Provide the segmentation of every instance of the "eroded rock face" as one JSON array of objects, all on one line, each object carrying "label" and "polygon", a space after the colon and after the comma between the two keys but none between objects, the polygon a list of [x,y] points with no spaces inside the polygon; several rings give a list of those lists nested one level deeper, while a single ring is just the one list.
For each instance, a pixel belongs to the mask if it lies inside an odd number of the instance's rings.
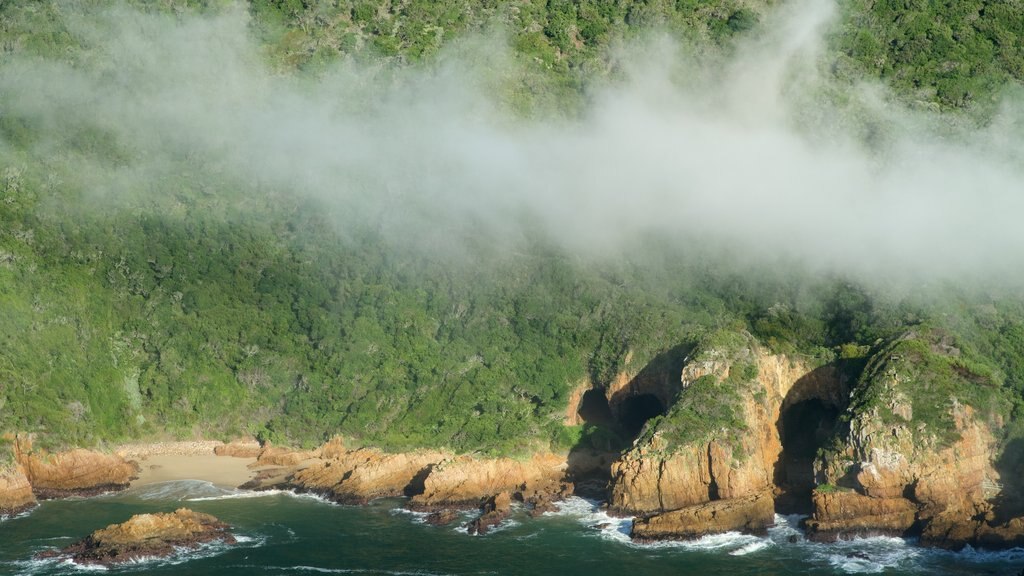
[{"label": "eroded rock face", "polygon": [[75,449],[70,451],[51,454],[41,451],[20,451],[17,457],[22,467],[36,497],[42,499],[58,498],[70,496],[88,496],[110,491],[126,489],[139,472],[138,465],[119,456],[81,449]]},{"label": "eroded rock face", "polygon": [[345,453],[337,453],[330,459],[319,459],[305,468],[295,472],[287,482],[288,487],[323,495],[339,503],[352,504],[361,504],[376,498],[408,495],[416,490],[433,466],[451,456],[444,452],[425,451],[402,454],[388,454],[376,449],[361,449]]},{"label": "eroded rock face", "polygon": [[14,464],[4,468],[0,468],[0,516],[5,516],[17,514],[35,506],[36,500],[29,482],[21,465]]},{"label": "eroded rock face", "polygon": [[567,468],[566,457],[543,452],[524,462],[507,458],[479,459],[468,456],[460,456],[437,463],[424,479],[423,492],[412,497],[410,506],[417,509],[428,510],[449,507],[476,507],[481,499],[503,493],[518,493],[528,500],[537,494],[556,494],[566,491],[565,477]]},{"label": "eroded rock face", "polygon": [[735,530],[756,534],[762,534],[774,523],[774,508],[773,497],[770,490],[743,497],[716,500],[655,515],[647,518],[637,519],[634,523],[632,534],[634,541],[649,542],[668,539],[694,539],[710,534],[715,534]]},{"label": "eroded rock face", "polygon": [[196,512],[183,508],[172,513],[135,515],[125,522],[96,531],[81,541],[58,551],[43,553],[40,557],[68,556],[78,564],[113,565],[144,558],[172,556],[178,548],[194,548],[207,542],[218,541],[230,544],[235,543],[235,538],[228,532],[229,526],[210,515]]},{"label": "eroded rock face", "polygon": [[814,493],[814,516],[806,522],[807,536],[810,540],[830,542],[840,539],[848,539],[856,537],[885,536],[903,536],[916,520],[917,507],[907,499],[900,497],[887,498],[866,496],[853,491],[821,492]]},{"label": "eroded rock face", "polygon": [[[782,450],[777,424],[782,406],[800,381],[800,394],[808,397],[826,394],[823,389],[836,386],[836,374],[818,375],[822,382],[816,382],[806,376],[812,371],[804,364],[782,356],[765,354],[752,347],[742,352],[743,361],[757,364],[757,379],[751,385],[756,392],[741,397],[737,408],[745,427],[738,439],[721,440],[713,429],[710,439],[674,447],[656,433],[647,441],[639,444],[613,464],[609,510],[622,515],[649,516],[713,501],[746,498],[769,492],[774,488],[775,465]],[[723,355],[709,354],[684,367],[682,377],[684,389],[699,378],[710,375],[723,381],[729,378],[734,360]]]}]

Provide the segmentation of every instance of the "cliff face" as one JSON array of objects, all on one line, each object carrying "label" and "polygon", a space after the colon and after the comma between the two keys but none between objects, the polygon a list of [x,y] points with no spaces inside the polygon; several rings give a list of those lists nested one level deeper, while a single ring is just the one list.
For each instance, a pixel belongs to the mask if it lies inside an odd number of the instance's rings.
[{"label": "cliff face", "polygon": [[[682,370],[682,390],[674,408],[613,465],[609,508],[615,513],[637,515],[647,519],[637,524],[636,537],[643,539],[669,538],[668,526],[681,526],[678,537],[769,525],[773,518],[772,493],[776,488],[777,470],[783,451],[779,423],[783,408],[815,397],[830,403],[841,402],[845,386],[832,368],[813,370],[802,361],[761,351],[748,335],[722,345],[699,348]],[[682,518],[705,525],[700,529],[684,527]],[[730,513],[711,513],[720,509]]]},{"label": "cliff face", "polygon": [[[957,362],[957,352],[930,334],[909,335],[880,353],[868,367],[853,400],[849,430],[837,444],[839,448],[826,452],[817,464],[823,482],[848,490],[846,494],[816,494],[814,516],[808,521],[809,537],[824,540],[874,533],[919,534],[923,544],[956,548],[965,545],[1012,545],[1016,540],[1010,525],[1013,520],[998,509],[1000,480],[1015,483],[1015,478],[1001,479],[993,458],[999,451],[996,434],[1002,422],[992,406],[999,406],[998,388],[989,387]],[[965,402],[990,408],[983,413]]]},{"label": "cliff face", "polygon": [[0,516],[17,514],[35,505],[36,501],[32,488],[21,466],[16,464],[0,469]]}]

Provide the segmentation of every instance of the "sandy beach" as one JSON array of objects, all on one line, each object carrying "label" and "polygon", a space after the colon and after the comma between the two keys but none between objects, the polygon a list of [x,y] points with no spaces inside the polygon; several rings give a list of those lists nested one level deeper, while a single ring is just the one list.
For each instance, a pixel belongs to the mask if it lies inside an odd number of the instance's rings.
[{"label": "sandy beach", "polygon": [[245,458],[215,455],[213,449],[224,444],[216,441],[188,441],[122,445],[115,452],[127,459],[135,460],[141,467],[139,477],[130,483],[133,487],[162,482],[181,480],[201,480],[210,482],[217,486],[234,488],[250,480],[256,472],[248,467],[257,460],[253,457]]}]

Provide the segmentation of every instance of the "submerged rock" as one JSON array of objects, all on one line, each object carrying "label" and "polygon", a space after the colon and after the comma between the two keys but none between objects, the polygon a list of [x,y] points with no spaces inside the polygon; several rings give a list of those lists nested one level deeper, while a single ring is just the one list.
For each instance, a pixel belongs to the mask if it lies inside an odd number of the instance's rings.
[{"label": "submerged rock", "polygon": [[113,565],[144,558],[164,557],[174,554],[177,549],[197,547],[201,544],[217,541],[234,544],[236,539],[228,532],[229,526],[213,516],[183,508],[171,513],[147,514],[135,515],[124,523],[111,525],[104,529],[95,531],[84,539],[63,549],[39,554],[41,558],[66,556],[78,564]]},{"label": "submerged rock", "polygon": [[499,524],[508,517],[511,511],[511,497],[507,492],[503,492],[486,500],[481,507],[481,515],[466,525],[469,534],[486,534],[490,529]]}]

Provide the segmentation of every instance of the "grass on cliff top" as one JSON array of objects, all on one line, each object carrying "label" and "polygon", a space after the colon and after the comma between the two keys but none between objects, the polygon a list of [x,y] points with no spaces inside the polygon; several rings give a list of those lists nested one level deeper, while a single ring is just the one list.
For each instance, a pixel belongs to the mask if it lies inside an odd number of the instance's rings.
[{"label": "grass on cliff top", "polygon": [[[956,340],[948,332],[923,325],[880,347],[870,359],[852,396],[849,416],[855,418],[875,415],[883,425],[905,426],[912,431],[920,445],[947,445],[959,438],[954,415],[956,405],[970,405],[976,412],[976,417],[991,427],[998,437],[1002,432],[996,424],[1008,421],[1014,407],[1013,392],[1004,386],[1004,374],[988,360],[957,346]],[[908,403],[913,413],[909,422],[893,410],[893,405],[901,402]]]}]

